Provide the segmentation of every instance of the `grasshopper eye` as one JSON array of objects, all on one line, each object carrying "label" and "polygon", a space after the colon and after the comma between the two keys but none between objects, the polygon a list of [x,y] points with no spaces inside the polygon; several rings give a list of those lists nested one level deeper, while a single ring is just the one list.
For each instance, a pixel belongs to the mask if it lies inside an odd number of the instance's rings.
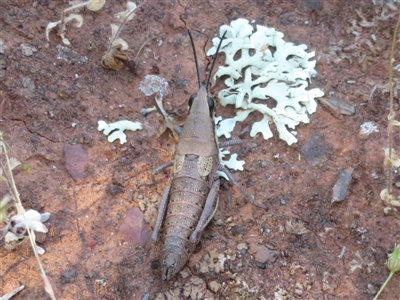
[{"label": "grasshopper eye", "polygon": [[196,98],[197,94],[193,94],[189,99],[188,106],[189,104],[189,111],[191,107],[195,98]]},{"label": "grasshopper eye", "polygon": [[215,105],[213,98],[209,96],[207,96],[207,100],[209,108],[210,117],[212,117],[214,111]]},{"label": "grasshopper eye", "polygon": [[215,106],[213,98],[209,96],[207,96],[207,100],[210,111],[214,110],[214,106]]}]

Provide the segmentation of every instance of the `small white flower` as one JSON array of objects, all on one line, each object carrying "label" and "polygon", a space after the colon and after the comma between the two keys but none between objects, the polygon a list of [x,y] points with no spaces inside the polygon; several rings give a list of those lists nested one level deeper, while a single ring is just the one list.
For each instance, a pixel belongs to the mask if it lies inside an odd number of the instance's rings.
[{"label": "small white flower", "polygon": [[24,217],[28,227],[33,230],[40,232],[47,233],[48,231],[47,227],[41,222],[44,222],[48,220],[50,216],[50,213],[44,213],[40,214],[40,213],[32,209],[27,211],[22,215],[14,215],[10,220],[16,222],[14,226],[13,227],[14,229],[19,228],[25,228]]}]

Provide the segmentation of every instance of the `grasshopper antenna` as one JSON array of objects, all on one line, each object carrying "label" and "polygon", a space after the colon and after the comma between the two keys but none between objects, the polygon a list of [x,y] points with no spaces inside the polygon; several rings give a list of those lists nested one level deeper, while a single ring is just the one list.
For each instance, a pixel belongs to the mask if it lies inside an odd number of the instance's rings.
[{"label": "grasshopper antenna", "polygon": [[208,88],[209,83],[215,63],[219,50],[227,32],[226,30],[221,38],[216,51],[214,58],[212,62],[211,68],[207,78],[206,84],[206,88]]},{"label": "grasshopper antenna", "polygon": [[187,31],[189,35],[193,51],[194,54],[194,58],[197,72],[198,83],[200,89],[201,84],[200,75],[198,64],[196,52],[195,47],[192,36],[189,30],[187,30]]}]

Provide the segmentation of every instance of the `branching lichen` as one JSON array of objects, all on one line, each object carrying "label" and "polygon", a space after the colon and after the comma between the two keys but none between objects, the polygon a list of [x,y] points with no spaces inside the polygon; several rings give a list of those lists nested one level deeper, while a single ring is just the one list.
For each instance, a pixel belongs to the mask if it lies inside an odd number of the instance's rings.
[{"label": "branching lichen", "polygon": [[[269,126],[269,122],[275,122],[280,137],[290,145],[297,142],[294,132],[290,132],[287,128],[294,129],[300,122],[309,123],[308,114],[313,114],[316,110],[317,105],[315,98],[323,96],[322,90],[316,88],[306,91],[310,78],[316,75],[315,67],[316,61],[309,61],[316,53],[305,51],[308,46],[288,43],[283,40],[283,33],[277,31],[273,28],[257,25],[256,32],[247,19],[240,19],[231,22],[230,26],[224,24],[220,29],[220,37],[226,32],[226,38],[222,43],[220,51],[226,54],[225,65],[220,67],[214,76],[214,83],[217,77],[229,76],[224,82],[229,87],[219,92],[218,97],[223,106],[234,105],[238,110],[235,117],[223,120],[218,124],[217,135],[229,138],[237,122],[243,122],[251,112],[257,111],[264,115],[262,120],[253,124],[250,134],[253,138],[260,132],[265,140],[273,136]],[[213,38],[213,46],[206,55],[214,55],[221,38]],[[273,99],[278,103],[275,107],[267,105],[267,101],[255,102],[254,99],[265,100]],[[240,58],[236,58],[240,52]]]}]

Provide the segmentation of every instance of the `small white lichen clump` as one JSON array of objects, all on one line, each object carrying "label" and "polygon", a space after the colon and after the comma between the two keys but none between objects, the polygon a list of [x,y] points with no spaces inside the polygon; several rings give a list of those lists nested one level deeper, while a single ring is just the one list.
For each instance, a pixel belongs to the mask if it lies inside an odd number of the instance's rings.
[{"label": "small white lichen clump", "polygon": [[[255,33],[253,26],[245,19],[239,19],[220,27],[220,36],[227,32],[220,49],[226,55],[225,66],[220,66],[214,77],[214,83],[217,77],[228,76],[224,83],[229,87],[222,90],[217,94],[223,107],[230,104],[235,106],[238,110],[235,117],[223,120],[218,124],[217,133],[218,138],[223,135],[229,139],[237,121],[243,122],[251,112],[257,111],[264,115],[262,120],[254,123],[250,133],[251,138],[261,132],[265,140],[273,136],[269,126],[270,121],[275,123],[281,139],[286,141],[290,145],[298,141],[292,133],[287,128],[294,129],[300,122],[309,123],[308,114],[316,112],[317,104],[314,98],[323,96],[323,91],[317,88],[306,91],[310,78],[316,75],[315,67],[316,61],[310,61],[316,52],[305,53],[307,46],[303,44],[296,46],[292,43],[288,43],[283,40],[284,34],[268,27],[257,25]],[[207,55],[214,55],[221,38],[213,38],[213,48],[208,50]],[[265,100],[274,99],[277,103],[275,107],[270,107],[265,103],[252,101],[255,99]],[[235,59],[238,51],[240,51],[240,58]],[[244,71],[244,78],[240,80]]]},{"label": "small white lichen clump", "polygon": [[111,143],[118,139],[120,140],[120,144],[123,144],[127,142],[127,138],[124,132],[125,130],[129,130],[134,131],[143,129],[142,128],[142,124],[139,122],[132,122],[127,120],[123,120],[108,124],[104,121],[99,119],[98,124],[98,131],[104,131],[103,133],[109,136],[107,140]]}]

